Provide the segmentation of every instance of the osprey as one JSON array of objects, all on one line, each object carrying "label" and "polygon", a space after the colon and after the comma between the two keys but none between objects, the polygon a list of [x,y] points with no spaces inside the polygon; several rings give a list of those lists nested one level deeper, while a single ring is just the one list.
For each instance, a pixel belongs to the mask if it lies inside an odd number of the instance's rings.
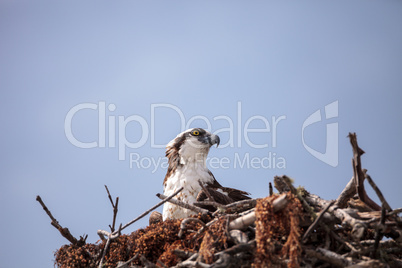
[{"label": "osprey", "polygon": [[[181,187],[185,188],[174,198],[191,204],[197,201],[205,200],[208,195],[204,193],[200,183],[202,184],[214,201],[222,204],[226,204],[245,199],[249,199],[247,192],[221,186],[217,181],[212,173],[206,166],[206,160],[211,146],[215,144],[219,145],[220,140],[219,136],[213,134],[201,128],[193,128],[180,133],[177,137],[168,143],[166,147],[166,154],[169,166],[163,183],[164,187],[164,194],[167,196],[171,195]],[[170,219],[184,218],[196,213],[190,210],[182,208],[171,203],[165,203],[163,209],[163,220]]]}]

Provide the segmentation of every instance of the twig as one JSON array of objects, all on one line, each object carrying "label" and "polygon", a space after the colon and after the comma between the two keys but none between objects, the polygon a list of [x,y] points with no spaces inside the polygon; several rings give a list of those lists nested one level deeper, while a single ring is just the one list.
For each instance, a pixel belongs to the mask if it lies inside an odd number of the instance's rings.
[{"label": "twig", "polygon": [[160,206],[164,204],[164,203],[169,201],[175,196],[183,190],[183,187],[182,187],[179,189],[171,195],[167,197],[163,198],[163,200],[152,207],[146,211],[144,212],[139,216],[123,226],[121,229],[122,230],[126,228],[132,224],[145,216]]},{"label": "twig", "polygon": [[229,212],[230,213],[237,213],[254,208],[256,206],[257,200],[258,199],[246,199],[224,205],[217,203],[218,204],[210,203],[201,203],[203,202],[207,202],[209,201],[194,202],[195,205],[213,205],[211,206],[217,205],[218,210],[211,215],[215,216],[220,212],[222,211],[226,213],[227,216]]},{"label": "twig", "polygon": [[224,207],[227,209],[231,211],[232,212],[237,212],[247,210],[252,208],[256,206],[257,200],[258,199],[245,199],[247,200],[242,200],[228,204]]},{"label": "twig", "polygon": [[[111,241],[116,238],[120,236],[122,227],[121,223],[119,227],[119,228],[116,232],[116,234],[111,233],[111,234],[108,235],[108,239],[107,239],[105,247],[103,249],[102,257],[99,264],[98,268],[102,268],[104,259],[109,246],[110,246]],[[99,231],[98,230],[98,235],[101,236],[99,233]]]},{"label": "twig", "polygon": [[308,249],[306,249],[306,254],[310,257],[314,257],[321,260],[336,266],[339,267],[345,267],[351,265],[351,262],[345,258],[343,256],[331,251],[319,247],[314,250]]},{"label": "twig", "polygon": [[328,210],[335,202],[333,199],[322,211],[321,211],[319,215],[310,226],[305,233],[302,239],[303,243],[305,243],[312,230],[314,230],[317,225],[323,216]]},{"label": "twig", "polygon": [[390,216],[401,213],[402,212],[402,208],[397,208],[399,209],[395,209],[388,213],[388,216]]},{"label": "twig", "polygon": [[115,239],[120,236],[120,233],[118,232],[114,233],[110,233],[104,230],[98,230],[97,232],[98,236],[102,239],[100,240],[104,241],[108,239],[105,239],[105,236],[110,237],[112,240]]},{"label": "twig", "polygon": [[[255,222],[256,217],[255,212],[254,210],[253,212],[249,213],[234,220],[229,224],[229,230],[237,229],[241,229],[246,227]],[[274,200],[272,204],[274,212],[275,213],[284,208],[285,208],[288,202],[287,197],[286,199],[287,195],[285,193],[280,196]]]},{"label": "twig", "polygon": [[365,177],[376,193],[381,202],[387,211],[388,212],[392,211],[392,209],[388,203],[385,199],[382,193],[370,176],[371,175],[367,174],[366,170],[363,170]]},{"label": "twig", "polygon": [[116,218],[118,211],[118,207],[119,197],[116,197],[116,202],[114,203],[112,199],[111,195],[107,186],[105,185],[104,185],[108,194],[108,197],[110,201],[113,208],[113,219],[112,226],[109,225],[110,228],[113,233],[115,230],[115,226]]},{"label": "twig", "polygon": [[[352,227],[352,233],[357,240],[360,240],[367,226],[367,224],[363,221],[355,218],[351,216],[349,210],[347,213],[346,209],[340,209],[340,208],[336,206],[332,206],[328,211],[332,212],[336,219],[344,225],[348,225]],[[325,207],[328,203],[328,202],[313,194],[309,194],[309,195],[304,198],[310,203],[310,204],[319,206],[320,207]]]},{"label": "twig", "polygon": [[353,157],[352,161],[355,181],[356,189],[357,192],[359,196],[360,200],[367,204],[367,205],[373,209],[378,211],[382,208],[372,200],[369,197],[366,192],[364,188],[364,180],[365,178],[364,173],[362,169],[360,156],[365,153],[362,149],[358,146],[356,133],[349,133],[349,137],[351,145],[352,145],[353,153]]},{"label": "twig", "polygon": [[211,201],[215,201],[214,199],[206,188],[200,180],[198,182],[201,187],[203,191],[207,196],[210,202]]},{"label": "twig", "polygon": [[224,250],[215,254],[217,256],[224,253],[232,255],[242,252],[249,251],[254,249],[256,245],[256,243],[255,239],[243,244],[239,244],[232,247]]},{"label": "twig", "polygon": [[153,263],[151,262],[147,259],[146,258],[144,255],[141,255],[140,258],[140,260],[144,268],[145,267],[149,268],[158,267]]},{"label": "twig", "polygon": [[117,268],[129,267],[127,266],[133,261],[138,258],[139,254],[140,253],[136,253],[132,258],[116,267]]},{"label": "twig", "polygon": [[200,220],[197,218],[186,218],[188,219],[184,219],[181,223],[180,228],[179,234],[178,232],[178,237],[181,238],[183,234],[184,231],[187,230],[187,223],[192,221],[196,222],[200,224],[204,227],[205,227],[205,223]]},{"label": "twig", "polygon": [[197,233],[193,236],[192,240],[193,238],[193,240],[206,230],[206,228],[210,226],[219,220],[219,218],[214,218],[214,219],[210,221],[197,231]]},{"label": "twig", "polygon": [[[209,212],[208,210],[201,208],[198,207],[187,203],[185,203],[179,200],[175,199],[169,199],[167,201],[176,205],[193,211],[199,213],[204,214],[208,214]],[[165,195],[158,193],[156,196],[161,199],[165,199],[166,197]]]},{"label": "twig", "polygon": [[357,252],[357,249],[352,245],[337,234],[332,230],[331,229],[330,230],[328,226],[324,225],[328,230],[330,235],[337,241],[341,243],[341,245],[344,245],[350,248],[352,251]]},{"label": "twig", "polygon": [[356,193],[356,188],[355,179],[353,176],[347,185],[341,193],[337,199],[335,205],[339,207],[340,208],[345,208],[347,204],[347,203]]},{"label": "twig", "polygon": [[68,228],[63,228],[53,216],[50,211],[44,203],[39,195],[36,197],[36,201],[38,201],[40,203],[42,207],[50,218],[51,220],[51,225],[53,225],[60,233],[65,238],[74,245],[81,246],[85,244],[86,242],[87,235],[84,237],[81,236],[79,240],[76,239],[70,232]]},{"label": "twig", "polygon": [[103,240],[101,235],[105,235],[106,234],[108,235],[110,239],[114,239],[118,237],[119,236],[121,231],[140,219],[142,218],[158,207],[162,205],[166,202],[173,198],[176,195],[183,190],[183,187],[182,187],[168,197],[163,198],[163,200],[157,204],[141,214],[141,215],[131,221],[123,226],[120,225],[119,229],[111,234],[110,234],[107,232],[102,230],[98,230],[98,234],[101,238]]},{"label": "twig", "polygon": [[374,247],[372,253],[371,257],[374,258],[378,257],[377,256],[377,252],[379,245],[380,240],[382,240],[383,236],[383,230],[385,222],[386,214],[386,209],[384,204],[383,203],[381,214],[381,219],[377,226],[376,230]]},{"label": "twig", "polygon": [[[237,229],[233,230],[229,231],[231,232],[226,232],[227,237],[228,237],[236,244],[244,244],[248,243],[249,239],[248,235],[244,232]],[[228,230],[229,220],[227,220],[227,221],[227,227],[226,227]]]},{"label": "twig", "polygon": [[271,182],[269,182],[269,196],[272,196],[273,194],[273,187]]},{"label": "twig", "polygon": [[157,262],[160,266],[164,268],[168,268],[163,262],[158,259]]},{"label": "twig", "polygon": [[212,266],[198,261],[185,260],[187,261],[185,261],[180,263],[175,266],[176,267],[191,267],[204,268],[208,268]]},{"label": "twig", "polygon": [[194,252],[187,251],[178,249],[174,249],[173,252],[177,257],[183,260],[185,260],[189,258],[195,254]]},{"label": "twig", "polygon": [[221,210],[226,210],[226,206],[217,202],[213,201],[206,200],[204,201],[197,201],[193,203],[196,207],[203,206],[212,206]]},{"label": "twig", "polygon": [[102,268],[104,259],[106,255],[106,252],[111,242],[111,237],[109,236],[106,243],[104,248],[103,250],[102,257],[99,264],[98,268]]}]

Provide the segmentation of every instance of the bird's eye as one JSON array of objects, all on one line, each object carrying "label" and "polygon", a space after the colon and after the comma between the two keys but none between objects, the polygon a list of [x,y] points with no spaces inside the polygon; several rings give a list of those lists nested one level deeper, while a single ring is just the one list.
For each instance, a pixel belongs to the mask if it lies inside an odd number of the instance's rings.
[{"label": "bird's eye", "polygon": [[201,133],[197,130],[194,130],[192,133],[192,135],[197,136]]}]

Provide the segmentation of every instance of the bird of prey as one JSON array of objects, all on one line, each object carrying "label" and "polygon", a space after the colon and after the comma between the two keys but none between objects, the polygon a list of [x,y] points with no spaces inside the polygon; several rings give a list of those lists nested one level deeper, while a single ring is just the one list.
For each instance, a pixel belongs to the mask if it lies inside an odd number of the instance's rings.
[{"label": "bird of prey", "polygon": [[[220,140],[219,136],[213,134],[201,128],[193,128],[180,133],[177,137],[168,143],[166,147],[166,154],[169,166],[163,183],[164,189],[164,193],[167,197],[182,187],[184,188],[175,198],[189,204],[206,199],[207,194],[203,191],[200,182],[216,202],[226,204],[245,199],[249,199],[247,192],[221,186],[217,181],[212,173],[206,166],[206,160],[211,146],[215,144],[219,145]],[[195,214],[193,211],[177,206],[171,203],[165,203],[163,209],[163,220],[183,218]]]}]

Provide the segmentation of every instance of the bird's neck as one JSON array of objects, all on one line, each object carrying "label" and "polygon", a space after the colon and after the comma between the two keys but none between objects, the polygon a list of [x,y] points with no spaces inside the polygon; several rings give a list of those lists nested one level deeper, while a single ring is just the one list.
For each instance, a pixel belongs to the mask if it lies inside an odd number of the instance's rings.
[{"label": "bird's neck", "polygon": [[180,150],[179,152],[180,160],[180,164],[181,164],[185,165],[190,164],[205,166],[206,168],[206,161],[209,151],[209,147],[198,148],[190,145],[185,144]]},{"label": "bird's neck", "polygon": [[195,154],[189,155],[183,154],[185,155],[181,155],[180,159],[180,163],[184,165],[191,165],[202,166],[206,168],[206,161],[208,153],[209,152],[203,153],[205,152],[200,152]]}]

